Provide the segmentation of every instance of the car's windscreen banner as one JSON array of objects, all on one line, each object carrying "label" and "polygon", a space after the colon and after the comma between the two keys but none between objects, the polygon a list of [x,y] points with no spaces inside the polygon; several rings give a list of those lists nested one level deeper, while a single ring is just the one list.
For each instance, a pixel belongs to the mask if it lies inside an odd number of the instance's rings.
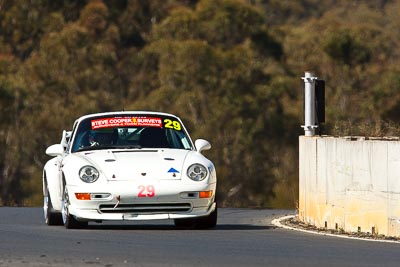
[{"label": "car's windscreen banner", "polygon": [[182,128],[180,122],[172,118],[151,117],[145,116],[140,117],[120,117],[102,118],[91,120],[91,126],[92,130],[107,128],[122,127],[152,127],[163,128],[161,127],[173,129],[180,131]]}]

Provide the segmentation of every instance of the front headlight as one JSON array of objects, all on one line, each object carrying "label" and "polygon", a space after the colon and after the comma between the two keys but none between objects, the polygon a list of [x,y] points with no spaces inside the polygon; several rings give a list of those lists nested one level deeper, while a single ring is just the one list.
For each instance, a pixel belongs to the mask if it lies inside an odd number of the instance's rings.
[{"label": "front headlight", "polygon": [[85,166],[81,168],[79,172],[79,176],[81,180],[87,183],[92,183],[96,181],[99,177],[99,173],[97,169],[92,166]]},{"label": "front headlight", "polygon": [[194,181],[201,181],[205,179],[207,177],[208,173],[207,168],[200,164],[194,164],[190,166],[187,171],[187,176]]}]

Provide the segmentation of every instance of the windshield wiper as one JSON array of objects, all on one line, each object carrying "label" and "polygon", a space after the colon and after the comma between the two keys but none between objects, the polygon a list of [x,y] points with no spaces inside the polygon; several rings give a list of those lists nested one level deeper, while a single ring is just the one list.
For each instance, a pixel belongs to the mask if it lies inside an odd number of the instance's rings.
[{"label": "windshield wiper", "polygon": [[123,145],[125,146],[121,146],[118,148],[125,149],[140,149],[143,147],[140,145]]},{"label": "windshield wiper", "polygon": [[91,146],[83,147],[75,151],[76,152],[89,151],[94,150],[111,149],[140,149],[143,147],[139,145],[94,145],[96,146]]},{"label": "windshield wiper", "polygon": [[120,146],[112,145],[97,145],[93,146],[89,146],[81,148],[75,151],[78,152],[94,150],[111,149],[116,149],[121,148]]}]

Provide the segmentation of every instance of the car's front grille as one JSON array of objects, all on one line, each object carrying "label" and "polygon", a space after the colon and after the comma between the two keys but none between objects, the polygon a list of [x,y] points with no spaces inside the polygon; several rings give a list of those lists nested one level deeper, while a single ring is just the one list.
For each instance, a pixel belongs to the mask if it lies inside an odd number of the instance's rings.
[{"label": "car's front grille", "polygon": [[159,203],[157,204],[120,204],[116,206],[112,204],[103,204],[99,206],[100,212],[105,213],[134,213],[141,214],[158,213],[181,212],[187,212],[191,210],[191,203]]}]

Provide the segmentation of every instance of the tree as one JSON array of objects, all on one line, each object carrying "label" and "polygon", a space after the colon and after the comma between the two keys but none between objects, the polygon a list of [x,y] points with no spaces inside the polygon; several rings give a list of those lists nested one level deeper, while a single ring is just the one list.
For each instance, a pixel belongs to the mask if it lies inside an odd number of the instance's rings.
[{"label": "tree", "polygon": [[[270,157],[279,149],[279,144],[273,145],[286,129],[282,121],[289,115],[284,112],[282,100],[287,88],[276,79],[271,79],[272,75],[283,71],[277,62],[282,54],[281,46],[268,32],[262,23],[262,17],[254,8],[239,1],[222,1],[218,2],[205,0],[198,3],[195,8],[179,7],[171,10],[170,15],[154,27],[150,41],[142,53],[155,57],[152,76],[158,79],[150,93],[141,97],[132,107],[142,109],[153,109],[171,112],[180,115],[188,125],[194,136],[206,138],[212,141],[214,149],[209,154],[216,164],[219,175],[221,192],[227,192],[236,188],[241,188],[236,193],[229,196],[225,193],[220,197],[224,205],[268,205],[276,178],[271,170],[277,167],[278,163],[271,163]],[[275,64],[277,68],[266,68]]]},{"label": "tree", "polygon": [[17,71],[21,64],[19,60],[15,58],[10,47],[0,40],[0,68],[0,104],[2,116],[0,118],[0,204],[2,203],[8,205],[17,203],[20,204],[23,199],[24,195],[21,195],[17,198],[19,191],[19,180],[13,177],[20,175],[19,171],[21,166],[19,163],[18,150],[18,139],[17,135],[19,127],[19,116],[21,99],[18,90],[14,84],[15,80],[13,74]]}]

